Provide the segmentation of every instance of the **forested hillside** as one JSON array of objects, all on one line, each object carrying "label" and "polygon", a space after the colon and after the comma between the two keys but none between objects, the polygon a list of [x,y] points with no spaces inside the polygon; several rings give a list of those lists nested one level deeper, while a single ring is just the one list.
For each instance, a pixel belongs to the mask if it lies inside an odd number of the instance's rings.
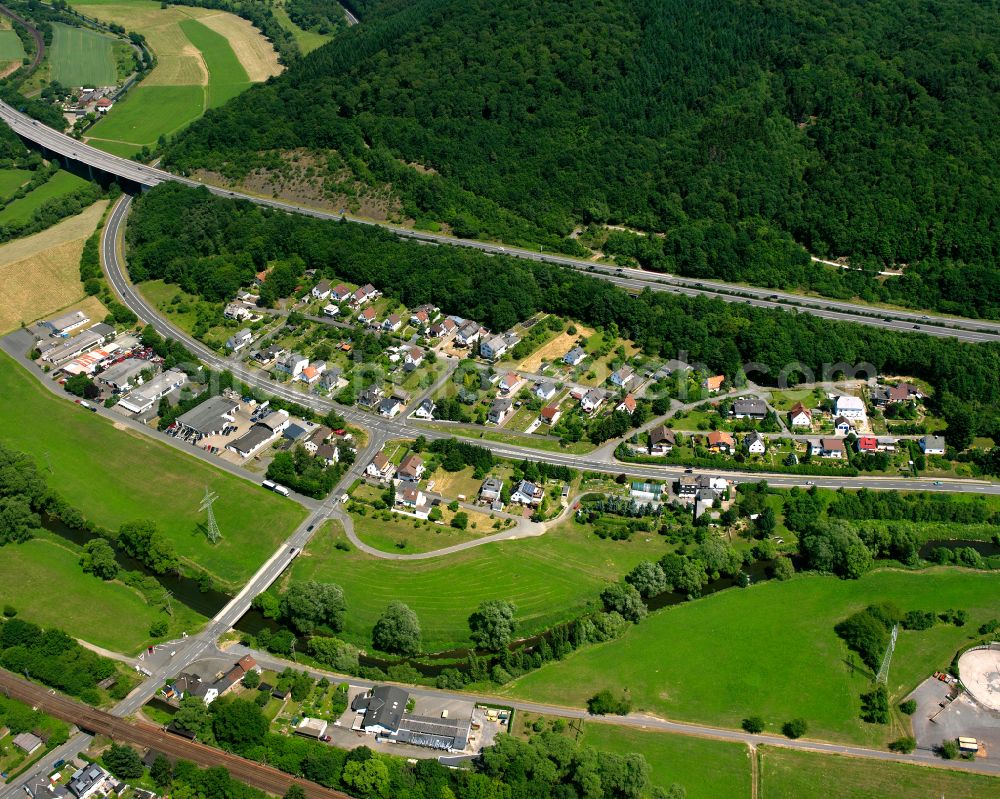
[{"label": "forested hillside", "polygon": [[130,273],[135,281],[160,278],[221,304],[268,263],[287,262],[301,275],[306,268],[316,268],[326,276],[364,284],[368,281],[411,308],[429,301],[449,312],[480,321],[495,330],[503,330],[539,311],[570,317],[592,326],[616,328],[650,354],[704,363],[713,371],[736,376],[744,362],[763,364],[767,374],[753,374],[754,381],[767,384],[796,362],[820,376],[825,364],[873,364],[879,371],[925,378],[935,386],[934,400],[949,423],[956,420],[979,435],[1000,437],[1000,345],[974,345],[912,333],[903,333],[697,297],[647,292],[635,297],[605,281],[550,264],[487,255],[463,248],[422,246],[369,226],[322,221],[302,215],[290,215],[220,198],[175,184],[163,184],[137,198],[128,229]]},{"label": "forested hillside", "polygon": [[[445,223],[457,233],[582,252],[573,228],[597,225],[596,245],[654,268],[900,302],[971,314],[1000,316],[998,197],[1000,193],[1000,54],[1000,8],[977,0],[620,0],[418,0],[411,2],[362,0],[351,5],[366,20],[267,85],[256,87],[193,126],[165,152],[165,163],[174,169],[211,168],[235,180],[297,147],[336,152],[329,173],[348,171],[360,182],[393,187],[405,214],[423,224]],[[844,272],[810,263],[805,252],[825,257],[849,256],[854,266],[906,269],[906,277],[880,280],[872,273]],[[662,235],[639,237],[622,230],[604,243],[608,223]]]}]

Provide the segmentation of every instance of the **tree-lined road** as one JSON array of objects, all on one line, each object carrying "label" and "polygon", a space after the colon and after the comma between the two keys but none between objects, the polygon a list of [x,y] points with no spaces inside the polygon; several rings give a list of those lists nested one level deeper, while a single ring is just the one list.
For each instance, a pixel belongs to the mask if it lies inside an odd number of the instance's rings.
[{"label": "tree-lined road", "polygon": [[951,337],[974,343],[1000,341],[1000,323],[882,308],[715,281],[699,281],[632,269],[619,268],[561,255],[413,230],[371,220],[344,217],[340,214],[220,188],[109,154],[74,139],[22,114],[6,103],[0,102],[0,118],[22,137],[63,158],[73,160],[144,187],[151,187],[167,181],[174,181],[193,187],[203,186],[217,196],[240,199],[287,212],[334,220],[345,218],[354,223],[381,227],[401,237],[430,243],[465,247],[491,254],[552,263],[589,273],[632,291],[653,290],[680,294],[712,296],[728,302],[744,302],[758,307],[803,312],[838,321],[847,321],[894,330],[911,332],[916,328],[929,335]]}]

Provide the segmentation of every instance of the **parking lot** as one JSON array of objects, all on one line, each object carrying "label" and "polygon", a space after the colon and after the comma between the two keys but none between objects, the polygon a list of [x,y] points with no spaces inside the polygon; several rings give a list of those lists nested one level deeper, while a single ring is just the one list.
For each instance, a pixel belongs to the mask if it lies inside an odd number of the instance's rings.
[{"label": "parking lot", "polygon": [[953,687],[934,678],[928,678],[909,697],[917,701],[917,709],[912,718],[913,733],[919,748],[930,750],[938,746],[944,741],[964,737],[975,737],[980,743],[979,757],[1000,758],[1000,714],[987,710],[973,701],[964,691],[957,694]]}]

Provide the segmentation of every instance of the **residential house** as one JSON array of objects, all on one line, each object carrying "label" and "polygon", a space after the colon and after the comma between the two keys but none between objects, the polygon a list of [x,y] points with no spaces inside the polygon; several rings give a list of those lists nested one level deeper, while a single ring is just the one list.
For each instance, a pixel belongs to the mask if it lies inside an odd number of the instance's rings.
[{"label": "residential house", "polygon": [[860,436],[856,442],[856,448],[859,453],[870,453],[878,451],[878,439],[873,436]]},{"label": "residential house", "polygon": [[424,462],[421,456],[415,453],[409,453],[400,464],[397,470],[397,476],[401,481],[414,483],[419,482],[423,475],[425,470]]},{"label": "residential house", "polygon": [[430,321],[430,314],[424,310],[415,310],[410,317],[411,324],[422,330],[426,329],[429,325]]},{"label": "residential house", "polygon": [[479,499],[484,502],[491,503],[502,498],[503,480],[493,476],[489,476],[482,483],[479,493]]},{"label": "residential house", "polygon": [[244,321],[249,320],[253,316],[252,312],[245,304],[238,302],[230,302],[225,306],[223,314],[225,318],[240,321]]},{"label": "residential house", "polygon": [[378,405],[378,412],[381,417],[393,418],[399,414],[403,408],[403,403],[397,396],[390,396],[381,400]]},{"label": "residential house", "polygon": [[510,396],[516,393],[517,391],[525,382],[524,378],[515,372],[506,372],[499,382],[498,387],[499,393],[505,396]]},{"label": "residential house", "polygon": [[286,410],[282,409],[268,413],[261,419],[259,419],[259,423],[271,430],[276,434],[280,435],[290,426],[290,415]]},{"label": "residential house", "polygon": [[433,415],[436,407],[434,401],[428,397],[423,400],[413,412],[412,415],[415,418],[427,420],[433,420],[434,416]]},{"label": "residential house", "polygon": [[932,435],[926,435],[919,440],[919,445],[922,452],[926,455],[944,455],[946,450],[946,444],[945,440],[942,436]]},{"label": "residential house", "polygon": [[340,312],[340,308],[336,305],[331,303],[324,306],[323,311],[323,315],[330,318],[336,317]]},{"label": "residential house", "polygon": [[558,421],[561,415],[561,411],[558,404],[549,404],[542,408],[540,415],[542,422],[549,425],[555,425]]},{"label": "residential house", "polygon": [[604,391],[594,388],[586,392],[580,400],[580,404],[583,411],[587,413],[591,413],[595,411],[603,404],[605,397]]},{"label": "residential house", "polygon": [[315,455],[320,445],[326,442],[328,438],[332,435],[332,430],[328,427],[324,425],[319,425],[303,443],[303,447],[311,454]]},{"label": "residential house", "polygon": [[715,393],[720,390],[725,380],[725,375],[716,375],[707,377],[701,382],[701,387],[711,393]]},{"label": "residential house", "polygon": [[476,321],[468,320],[461,325],[456,333],[455,340],[456,346],[463,347],[470,347],[481,339],[483,329]]},{"label": "residential house", "polygon": [[826,437],[810,443],[811,452],[823,458],[842,459],[846,456],[846,451],[843,439]]},{"label": "residential house", "polygon": [[767,406],[764,400],[757,398],[746,398],[742,397],[733,401],[731,412],[735,418],[741,419],[748,418],[759,420],[766,418],[768,410]]},{"label": "residential house", "polygon": [[849,395],[841,395],[836,398],[834,412],[835,416],[843,417],[849,420],[858,420],[866,418],[866,411],[864,402],[861,398]]},{"label": "residential house", "polygon": [[896,451],[896,439],[889,437],[879,437],[877,440],[877,450],[881,452],[887,452],[892,453]]},{"label": "residential house", "polygon": [[843,416],[839,416],[835,419],[834,426],[838,435],[846,436],[853,430],[853,426],[850,420]]},{"label": "residential house", "polygon": [[543,381],[535,384],[533,391],[534,395],[539,399],[546,402],[552,399],[555,395],[557,391],[555,382]]},{"label": "residential house", "polygon": [[637,404],[634,396],[629,392],[616,407],[615,411],[628,413],[630,416],[636,410]]},{"label": "residential house", "polygon": [[811,410],[807,408],[800,402],[794,405],[789,413],[789,419],[791,427],[801,427],[810,428],[812,424],[812,414]]},{"label": "residential house", "polygon": [[381,387],[377,385],[373,385],[359,392],[356,402],[359,406],[367,408],[373,408],[377,406],[384,396],[384,393]]},{"label": "residential house", "polygon": [[309,359],[305,356],[299,353],[293,352],[286,352],[275,361],[275,370],[288,374],[294,378],[298,377],[309,364]]},{"label": "residential house", "polygon": [[[508,335],[492,336],[479,342],[479,354],[490,361],[494,361],[501,357],[512,347],[517,343],[517,336]],[[514,343],[510,343],[513,339]]]},{"label": "residential house", "polygon": [[395,496],[395,503],[400,509],[413,515],[421,519],[427,519],[429,515],[430,509],[426,496],[423,492],[413,485],[401,486],[397,490]]},{"label": "residential house", "polygon": [[341,283],[330,290],[329,298],[334,302],[341,302],[351,295],[350,289],[345,284]]},{"label": "residential house", "polygon": [[359,322],[369,327],[373,327],[377,325],[377,314],[375,308],[371,306],[367,307],[359,313],[357,318]]},{"label": "residential house", "polygon": [[630,365],[624,365],[617,370],[612,374],[610,379],[612,384],[620,388],[625,388],[635,379],[635,371]]},{"label": "residential house", "polygon": [[405,349],[404,356],[404,365],[412,367],[414,369],[418,368],[422,365],[425,355],[424,351],[419,346],[410,346]]},{"label": "residential house", "polygon": [[397,313],[393,313],[382,322],[381,329],[385,332],[391,333],[399,331],[403,324],[402,317]]},{"label": "residential house", "polygon": [[357,308],[364,304],[376,300],[380,294],[372,284],[366,284],[355,291],[351,296],[351,301]]},{"label": "residential house", "polygon": [[664,425],[660,425],[649,431],[649,450],[650,454],[655,456],[666,455],[670,453],[676,444],[676,435],[674,431]]},{"label": "residential house", "polygon": [[319,388],[331,392],[337,391],[346,386],[349,382],[343,377],[342,370],[338,367],[331,367],[324,370],[320,376],[317,386]]},{"label": "residential house", "polygon": [[570,350],[562,359],[564,363],[570,366],[578,366],[586,357],[586,352],[582,347],[578,346]]},{"label": "residential house", "polygon": [[655,375],[658,380],[664,377],[668,377],[676,372],[680,372],[684,373],[692,371],[692,367],[685,362],[675,359],[670,359],[659,369]]},{"label": "residential house", "polygon": [[383,481],[388,481],[395,472],[395,468],[383,452],[379,452],[373,458],[366,468],[365,472],[367,476]]},{"label": "residential house", "polygon": [[922,390],[913,384],[905,383],[901,383],[894,385],[877,385],[871,391],[870,395],[873,406],[880,407],[907,401],[923,399],[924,395]]},{"label": "residential house", "polygon": [[313,298],[321,300],[326,299],[330,296],[331,290],[331,285],[328,280],[322,279],[311,290],[311,294]]},{"label": "residential house", "polygon": [[253,337],[252,330],[245,328],[236,333],[227,340],[226,347],[233,352],[237,352],[246,346],[252,341]]},{"label": "residential house", "polygon": [[111,778],[109,773],[95,763],[90,763],[73,773],[67,787],[70,793],[76,799],[86,799],[104,791],[106,785]]},{"label": "residential house", "polygon": [[316,384],[319,380],[326,366],[325,362],[320,361],[311,364],[302,369],[297,379],[310,385]]},{"label": "residential house", "polygon": [[265,364],[270,363],[285,355],[288,352],[278,345],[272,344],[265,348],[256,352],[251,355],[252,359],[261,364]]},{"label": "residential house", "polygon": [[316,460],[321,462],[325,466],[331,466],[335,464],[339,461],[339,449],[328,441],[320,444],[314,456]]},{"label": "residential house", "polygon": [[432,325],[429,331],[432,338],[441,338],[449,336],[457,330],[458,324],[448,316],[439,323]]},{"label": "residential house", "polygon": [[544,491],[542,487],[523,479],[517,486],[511,497],[511,502],[533,507],[540,505],[544,496]]},{"label": "residential house", "polygon": [[694,498],[697,494],[699,489],[697,477],[684,475],[678,478],[677,485],[677,492],[679,497],[684,498]]},{"label": "residential house", "polygon": [[492,404],[487,415],[487,420],[491,423],[497,425],[502,425],[509,417],[513,411],[513,405],[510,399],[502,398],[497,398]]},{"label": "residential house", "polygon": [[295,733],[301,736],[318,740],[324,737],[328,726],[328,722],[322,719],[303,717],[295,728]]},{"label": "residential house", "polygon": [[719,452],[731,453],[735,448],[735,441],[732,435],[725,431],[711,431],[707,436],[707,445],[709,450],[714,453],[721,453]]},{"label": "residential house", "polygon": [[766,453],[767,446],[764,438],[759,432],[751,432],[744,437],[743,444],[744,448],[748,454],[755,455],[762,455]]}]

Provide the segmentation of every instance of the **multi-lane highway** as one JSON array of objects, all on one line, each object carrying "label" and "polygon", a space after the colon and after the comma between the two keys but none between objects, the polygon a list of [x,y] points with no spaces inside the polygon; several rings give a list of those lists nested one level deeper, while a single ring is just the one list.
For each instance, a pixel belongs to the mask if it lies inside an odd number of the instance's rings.
[{"label": "multi-lane highway", "polygon": [[[663,479],[683,474],[684,466],[624,465],[607,454],[576,455],[548,452],[530,448],[484,441],[457,430],[453,433],[443,433],[403,419],[389,419],[337,404],[317,395],[300,392],[289,386],[271,380],[265,375],[224,358],[169,322],[150,306],[129,281],[119,246],[119,242],[132,199],[126,195],[115,206],[103,233],[101,253],[107,277],[123,301],[140,319],[153,325],[160,334],[179,340],[207,365],[216,370],[228,370],[240,381],[286,400],[309,407],[321,414],[335,408],[348,422],[370,429],[372,435],[383,438],[411,438],[422,435],[428,438],[455,437],[466,438],[487,446],[498,456],[520,460],[526,459],[615,474],[627,469],[629,474],[648,479]],[[865,487],[883,489],[1000,494],[1000,485],[978,480],[939,480],[867,476],[851,477],[814,477],[759,473],[712,471],[733,480],[753,482],[766,479],[772,485],[787,487],[811,485],[836,489]]]},{"label": "multi-lane highway", "polygon": [[[632,291],[652,290],[681,294],[710,296],[729,302],[747,303],[758,307],[802,312],[840,321],[847,321],[899,331],[918,331],[929,335],[953,337],[972,343],[1000,341],[1000,323],[882,308],[715,281],[692,280],[635,269],[619,268],[561,255],[418,231],[365,219],[349,218],[351,222],[382,227],[401,237],[439,245],[444,244],[476,249],[486,253],[547,262],[590,273]],[[22,137],[65,159],[70,159],[144,187],[151,187],[167,181],[175,181],[193,187],[204,185],[210,192],[219,196],[242,199],[264,206],[325,219],[341,219],[342,215],[304,206],[227,190],[109,154],[67,136],[19,112],[8,104],[0,103],[0,118]]]}]

